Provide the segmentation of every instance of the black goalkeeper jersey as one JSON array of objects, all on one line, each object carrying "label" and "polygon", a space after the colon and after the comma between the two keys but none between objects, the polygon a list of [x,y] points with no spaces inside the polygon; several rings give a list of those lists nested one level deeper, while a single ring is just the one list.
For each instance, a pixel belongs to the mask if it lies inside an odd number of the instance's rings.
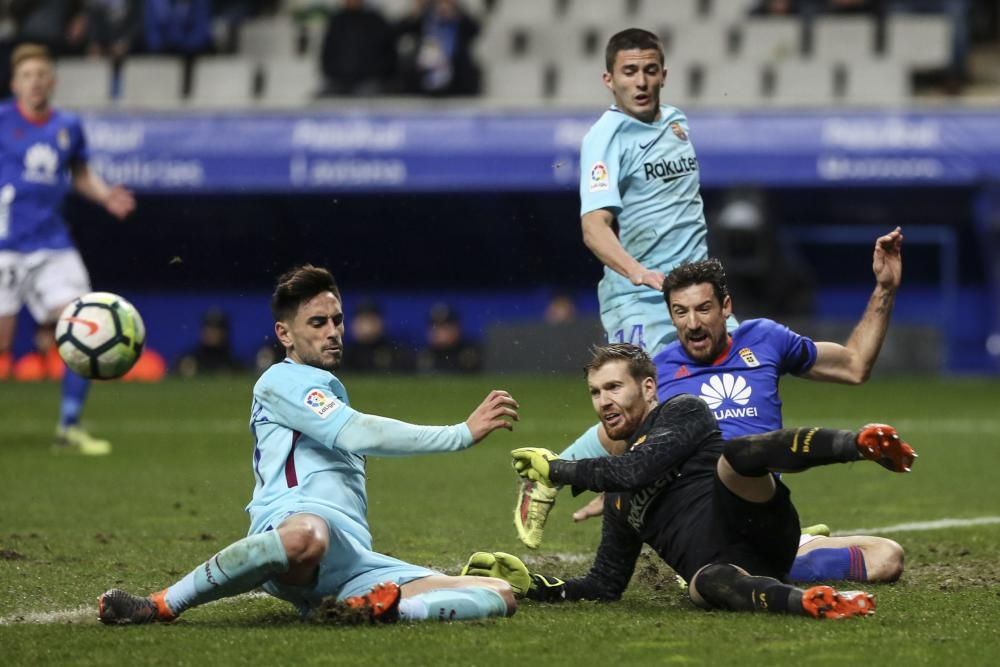
[{"label": "black goalkeeper jersey", "polygon": [[722,545],[710,520],[717,462],[722,452],[724,443],[715,418],[702,400],[687,394],[674,397],[653,410],[630,440],[627,452],[623,456],[571,461],[553,461],[550,467],[551,481],[580,488],[606,492],[601,543],[591,570],[586,576],[566,581],[566,599],[618,599],[628,584],[643,543],[649,544],[675,571],[688,580],[704,565],[716,557]]}]

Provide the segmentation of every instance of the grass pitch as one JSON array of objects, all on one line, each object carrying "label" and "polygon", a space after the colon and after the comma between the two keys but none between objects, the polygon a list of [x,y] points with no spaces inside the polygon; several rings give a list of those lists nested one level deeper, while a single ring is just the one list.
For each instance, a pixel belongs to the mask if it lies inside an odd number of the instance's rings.
[{"label": "grass pitch", "polygon": [[[114,441],[114,455],[100,460],[50,454],[58,387],[0,384],[0,652],[4,665],[139,664],[463,664],[843,664],[994,664],[1000,648],[1000,500],[1000,383],[991,380],[877,379],[858,389],[789,380],[783,384],[786,424],[855,428],[871,420],[893,423],[921,454],[911,475],[894,475],[866,461],[786,476],[804,523],[825,522],[836,530],[873,529],[900,542],[907,551],[907,571],[898,584],[867,587],[879,597],[875,617],[828,623],[783,616],[704,612],[693,607],[655,557],[643,556],[626,597],[619,603],[547,605],[525,602],[513,618],[467,623],[338,628],[301,624],[290,605],[261,595],[244,596],[188,611],[180,622],[166,626],[104,628],[95,621],[95,596],[112,585],[143,593],[169,585],[220,548],[245,535],[248,520],[243,510],[251,491],[251,442],[247,425],[252,377],[143,385],[108,383],[94,386],[87,415],[92,431]],[[522,419],[513,433],[499,432],[467,453],[369,461],[370,520],[377,550],[455,574],[472,550],[502,550],[526,556],[536,570],[565,576],[585,573],[600,534],[597,520],[573,525],[570,512],[588,499],[560,495],[542,551],[530,554],[515,539],[511,521],[516,483],[506,452],[515,446],[538,445],[558,450],[593,422],[584,383],[577,377],[483,377],[471,378],[345,378],[354,405],[360,410],[420,423],[453,423],[463,420],[490,388],[507,387],[522,404]]]}]

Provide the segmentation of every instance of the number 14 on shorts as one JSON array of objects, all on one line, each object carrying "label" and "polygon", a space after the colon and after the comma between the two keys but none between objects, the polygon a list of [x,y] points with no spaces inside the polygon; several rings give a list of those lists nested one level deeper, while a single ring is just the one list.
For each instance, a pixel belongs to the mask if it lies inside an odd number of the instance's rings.
[{"label": "number 14 on shorts", "polygon": [[620,329],[614,332],[609,338],[609,343],[628,343],[639,347],[644,350],[646,349],[645,342],[643,336],[644,325],[640,324],[635,324],[631,326],[628,338],[625,337],[625,329]]}]

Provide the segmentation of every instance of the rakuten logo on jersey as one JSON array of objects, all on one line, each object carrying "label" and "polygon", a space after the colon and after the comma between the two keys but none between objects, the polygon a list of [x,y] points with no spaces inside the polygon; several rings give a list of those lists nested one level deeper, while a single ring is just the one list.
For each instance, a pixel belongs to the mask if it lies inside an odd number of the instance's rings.
[{"label": "rakuten logo on jersey", "polygon": [[[727,373],[713,376],[707,382],[702,384],[700,398],[707,403],[717,420],[735,418],[758,417],[758,412],[756,407],[748,405],[752,393],[752,389],[743,377]],[[726,407],[726,404],[734,404],[740,407]]]}]

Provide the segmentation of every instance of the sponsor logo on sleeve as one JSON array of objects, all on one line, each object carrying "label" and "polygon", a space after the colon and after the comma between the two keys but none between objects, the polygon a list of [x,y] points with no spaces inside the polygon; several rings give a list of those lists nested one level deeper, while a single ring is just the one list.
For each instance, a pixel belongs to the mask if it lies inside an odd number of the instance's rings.
[{"label": "sponsor logo on sleeve", "polygon": [[739,355],[748,367],[756,367],[760,366],[760,362],[756,358],[754,354],[751,349],[747,348],[741,348],[738,353]]},{"label": "sponsor logo on sleeve", "polygon": [[319,389],[311,389],[304,400],[305,405],[322,419],[326,418],[344,404],[332,396],[328,396]]},{"label": "sponsor logo on sleeve", "polygon": [[589,191],[594,192],[605,191],[609,189],[609,174],[606,166],[603,162],[598,161],[591,167],[590,172]]}]

